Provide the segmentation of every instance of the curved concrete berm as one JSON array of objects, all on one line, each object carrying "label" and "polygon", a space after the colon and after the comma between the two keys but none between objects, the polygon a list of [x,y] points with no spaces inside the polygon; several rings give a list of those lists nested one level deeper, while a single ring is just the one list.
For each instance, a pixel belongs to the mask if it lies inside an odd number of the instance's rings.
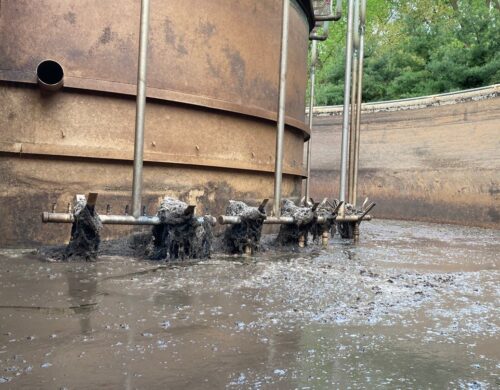
[{"label": "curved concrete berm", "polygon": [[[131,193],[140,1],[2,0],[0,10],[0,239],[0,247],[57,242],[68,239],[68,226],[41,226],[39,213],[57,202],[57,211],[64,211],[76,193],[98,192],[100,213],[109,203],[114,214],[123,213]],[[221,213],[231,197],[260,203],[263,198],[272,198],[278,91],[282,0],[189,0],[179,1],[151,0],[145,144],[144,200],[148,213],[154,213],[161,197],[171,195],[198,205],[198,213]],[[303,173],[302,160],[303,142],[309,135],[304,120],[308,35],[313,24],[309,0],[292,1],[290,20],[283,197],[299,197]],[[37,66],[45,60],[56,61],[62,68],[63,81],[43,90],[36,74]],[[112,231],[120,234],[125,230],[114,227]],[[105,238],[112,230],[106,228]]]},{"label": "curved concrete berm", "polygon": [[[435,96],[387,102],[364,104],[361,125],[360,167],[358,203],[368,196],[378,204],[374,212],[374,217],[440,222],[488,227],[500,228],[500,84],[489,87]],[[316,107],[312,139],[312,173],[311,194],[316,197],[338,195],[339,146],[341,131],[342,107]]]}]

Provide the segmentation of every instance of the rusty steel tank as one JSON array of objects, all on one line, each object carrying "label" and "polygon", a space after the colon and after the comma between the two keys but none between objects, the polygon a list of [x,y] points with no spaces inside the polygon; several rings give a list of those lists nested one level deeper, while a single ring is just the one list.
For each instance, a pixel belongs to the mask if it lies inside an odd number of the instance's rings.
[{"label": "rusty steel tank", "polygon": [[[57,211],[65,211],[76,193],[98,192],[100,213],[106,207],[116,214],[122,213],[130,202],[134,140],[134,124],[140,9],[140,0],[107,1],[91,0],[72,2],[61,0],[0,0],[0,221],[0,247],[62,242],[68,238],[67,225],[41,225],[40,212],[54,206]],[[282,0],[191,0],[177,1],[151,0],[144,161],[143,203],[147,213],[154,214],[160,198],[170,195],[197,205],[197,213],[222,213],[230,197],[258,203],[264,198],[272,198],[278,95]],[[314,23],[310,1],[293,1],[290,9],[283,197],[299,197],[303,175],[303,144],[310,134],[304,120],[308,35]],[[105,236],[119,235],[130,228],[105,228]]]}]

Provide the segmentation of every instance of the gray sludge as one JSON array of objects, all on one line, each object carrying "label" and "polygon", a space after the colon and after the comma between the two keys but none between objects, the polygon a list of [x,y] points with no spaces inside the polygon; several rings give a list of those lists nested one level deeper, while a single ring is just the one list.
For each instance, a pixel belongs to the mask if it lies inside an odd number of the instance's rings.
[{"label": "gray sludge", "polygon": [[257,207],[253,207],[249,206],[243,202],[230,200],[226,211],[226,215],[231,216],[239,216],[242,223],[231,225],[225,230],[224,241],[225,250],[232,254],[244,253],[246,248],[250,248],[252,253],[258,251],[260,248],[260,240],[264,221],[266,217],[265,213],[260,211]]},{"label": "gray sludge", "polygon": [[295,205],[291,200],[286,199],[283,201],[282,212],[282,216],[287,217],[293,217],[296,223],[292,224],[287,224],[281,225],[277,239],[278,245],[286,246],[287,245],[297,245],[299,241],[299,237],[303,237],[306,244],[307,242],[308,236],[314,224],[315,217],[311,207],[300,207]]},{"label": "gray sludge", "polygon": [[334,211],[330,206],[325,205],[318,207],[315,213],[316,217],[324,217],[327,221],[322,223],[314,222],[309,232],[313,235],[313,241],[316,242],[322,237],[323,232],[329,232],[332,237],[333,237],[336,230],[335,227],[335,216],[337,215]]},{"label": "gray sludge", "polygon": [[212,228],[207,217],[195,217],[192,212],[187,212],[188,206],[186,203],[172,198],[166,197],[161,203],[160,207],[157,214],[161,220],[162,224],[154,226],[152,231],[153,239],[148,252],[148,257],[153,260],[178,259],[200,259],[209,258],[211,254],[213,237]]},{"label": "gray sludge", "polygon": [[[336,225],[338,231],[341,238],[346,239],[352,239],[354,236],[354,231],[355,223],[351,222],[337,222]],[[356,214],[356,210],[354,208],[351,204],[346,204],[345,207],[345,214],[348,215],[354,215]]]},{"label": "gray sludge", "polygon": [[82,199],[76,202],[73,212],[74,220],[72,226],[70,242],[66,247],[63,254],[63,260],[77,260],[96,261],[100,243],[100,231],[102,228],[102,224],[98,215],[93,206],[87,205],[86,200]]}]

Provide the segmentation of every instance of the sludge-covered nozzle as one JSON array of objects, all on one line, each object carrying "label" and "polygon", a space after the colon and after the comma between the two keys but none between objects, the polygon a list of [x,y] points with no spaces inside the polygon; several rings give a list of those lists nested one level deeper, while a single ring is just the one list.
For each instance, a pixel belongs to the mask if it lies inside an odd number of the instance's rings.
[{"label": "sludge-covered nozzle", "polygon": [[92,261],[96,260],[100,243],[100,232],[102,225],[99,216],[95,210],[98,193],[89,193],[88,199],[83,195],[76,195],[72,214],[73,218],[70,241],[65,250],[63,256],[63,260],[77,260],[82,259],[88,261]]},{"label": "sludge-covered nozzle", "polygon": [[219,217],[219,221],[223,221],[226,216],[232,217],[239,222],[233,224],[225,231],[224,240],[224,245],[227,252],[234,254],[239,253],[252,254],[259,250],[260,240],[263,226],[266,216],[265,207],[270,199],[266,199],[257,207],[248,206],[245,202],[231,200],[226,210],[226,215]]},{"label": "sludge-covered nozzle", "polygon": [[373,218],[368,214],[376,205],[376,203],[372,203],[367,206],[368,202],[368,198],[367,197],[362,206],[358,209],[351,204],[345,204],[341,211],[339,216],[336,221],[337,229],[341,237],[347,239],[352,239],[357,240],[359,237],[359,225],[365,220],[370,220]]},{"label": "sludge-covered nozzle", "polygon": [[187,204],[174,198],[165,197],[160,205],[157,215],[160,220],[160,224],[153,226],[153,238],[152,247],[150,251],[149,257],[154,260],[175,259],[203,259],[211,257],[212,248],[213,232],[212,234],[213,217],[209,216],[197,217],[194,214],[195,206]]},{"label": "sludge-covered nozzle", "polygon": [[292,222],[281,226],[277,240],[278,245],[285,246],[292,246],[297,245],[302,248],[308,245],[309,241],[309,236],[312,236],[312,242],[319,242],[320,238],[322,246],[327,246],[329,241],[330,235],[333,235],[334,231],[335,221],[340,207],[343,203],[336,200],[331,204],[326,198],[321,202],[315,202],[311,199],[307,200],[304,198],[301,206],[297,206],[290,200],[285,200],[283,204],[283,217],[290,218]]}]

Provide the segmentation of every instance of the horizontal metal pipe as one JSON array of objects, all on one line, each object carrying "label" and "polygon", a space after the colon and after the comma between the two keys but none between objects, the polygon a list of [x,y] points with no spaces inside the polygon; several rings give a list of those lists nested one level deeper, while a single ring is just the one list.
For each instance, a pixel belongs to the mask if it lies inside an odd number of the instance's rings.
[{"label": "horizontal metal pipe", "polygon": [[365,215],[363,218],[363,215],[346,215],[342,217],[340,215],[336,217],[335,221],[338,222],[357,222],[362,220],[365,221],[369,221],[373,218],[369,215]]},{"label": "horizontal metal pipe", "polygon": [[264,219],[264,224],[293,224],[295,220],[294,219],[293,217],[288,217],[280,216],[282,217],[277,217],[269,216],[271,217],[267,217],[265,221]]},{"label": "horizontal metal pipe", "polygon": [[[292,217],[285,217],[283,216],[279,217],[269,216],[264,220],[264,224],[294,224],[296,220]],[[222,215],[217,218],[218,223],[222,225],[231,224],[239,224],[243,221],[240,216],[228,216]],[[316,218],[316,223],[323,223],[327,222],[330,218],[321,216]]]},{"label": "horizontal metal pipe", "polygon": [[[295,220],[291,217],[277,217],[269,216],[264,220],[264,224],[293,224]],[[218,223],[222,225],[231,224],[238,224],[242,223],[242,220],[240,216],[230,216],[222,215],[217,218]]]},{"label": "horizontal metal pipe", "polygon": [[[136,217],[128,215],[99,215],[102,224],[121,225],[158,225],[163,224],[158,216],[142,216]],[[42,212],[42,223],[74,223],[74,215],[70,213],[58,213]],[[211,221],[209,221],[212,226],[216,224],[216,220],[213,216]],[[198,222],[203,223],[203,217],[198,217]]]},{"label": "horizontal metal pipe", "polygon": [[238,216],[228,216],[222,215],[217,218],[218,223],[222,225],[229,224],[237,224],[241,223],[241,218]]},{"label": "horizontal metal pipe", "polygon": [[338,16],[337,14],[330,14],[332,15],[319,16],[315,16],[315,20],[318,21],[336,21],[340,20],[341,16],[342,15]]},{"label": "horizontal metal pipe", "polygon": [[328,37],[329,36],[325,34],[325,35],[310,34],[309,39],[309,40],[316,41],[325,41]]}]

